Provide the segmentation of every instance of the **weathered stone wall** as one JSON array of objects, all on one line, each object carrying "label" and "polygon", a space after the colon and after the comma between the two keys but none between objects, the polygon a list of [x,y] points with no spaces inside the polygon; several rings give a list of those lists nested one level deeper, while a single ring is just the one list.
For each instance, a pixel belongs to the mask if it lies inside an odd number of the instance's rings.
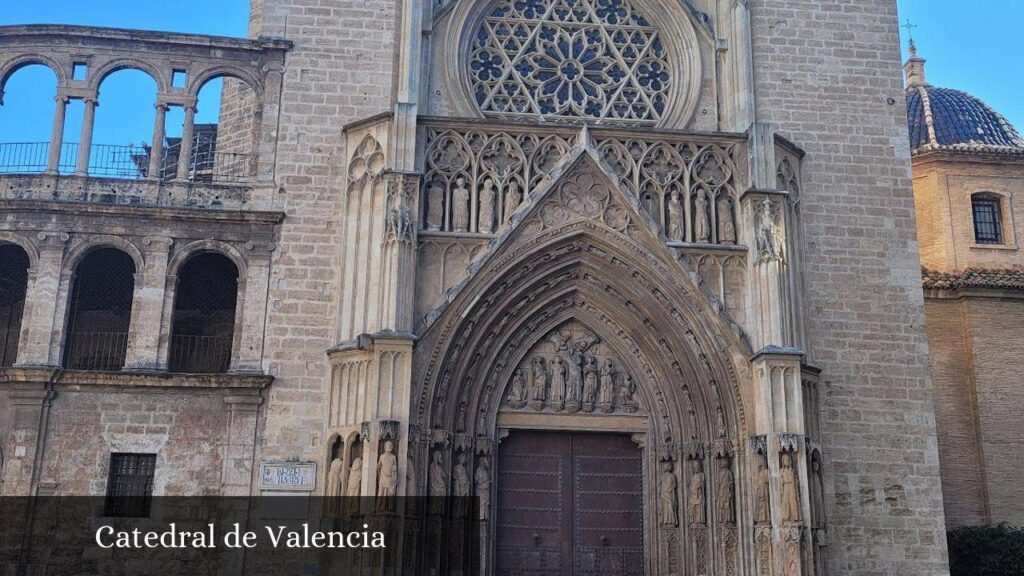
[{"label": "weathered stone wall", "polygon": [[352,1],[322,0],[302,2],[287,0],[264,0],[253,8],[251,35],[288,36],[295,44],[286,61],[278,138],[277,181],[283,188],[285,217],[273,263],[264,369],[277,378],[270,391],[259,459],[287,459],[321,460],[329,368],[325,351],[337,343],[340,292],[339,271],[342,267],[342,216],[345,203],[346,147],[342,127],[348,123],[390,110],[395,40],[395,4],[392,0]]},{"label": "weathered stone wall", "polygon": [[831,505],[832,570],[836,574],[940,574],[947,571],[940,482],[926,344],[901,76],[896,4],[893,0],[751,0],[754,62],[758,120],[775,124],[784,136],[804,147],[802,205],[804,280],[811,363],[820,365],[827,396],[824,400],[824,440],[828,478],[826,489]]}]

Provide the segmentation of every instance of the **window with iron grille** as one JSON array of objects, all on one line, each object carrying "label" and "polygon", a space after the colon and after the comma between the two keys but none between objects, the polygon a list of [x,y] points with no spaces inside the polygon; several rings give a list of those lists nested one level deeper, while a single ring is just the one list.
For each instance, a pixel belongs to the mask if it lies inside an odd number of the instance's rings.
[{"label": "window with iron grille", "polygon": [[1000,201],[998,197],[987,194],[976,194],[971,197],[975,235],[976,244],[1002,244],[1003,240]]},{"label": "window with iron grille", "polygon": [[231,359],[238,285],[238,269],[230,259],[218,253],[208,252],[191,257],[179,270],[174,307],[169,354],[169,370],[173,372],[204,373],[223,373],[228,371]]},{"label": "window with iron grille", "polygon": [[105,506],[105,516],[124,517],[149,517],[156,459],[156,454],[122,453],[112,453],[111,455]]},{"label": "window with iron grille", "polygon": [[100,248],[86,255],[76,267],[70,302],[70,309],[64,353],[64,366],[69,369],[115,371],[123,368],[126,354],[134,288],[135,265],[133,259],[123,251],[113,248]]},{"label": "window with iron grille", "polygon": [[27,285],[29,262],[28,256],[20,246],[10,244],[0,245],[0,366],[11,366],[15,363],[23,314]]}]

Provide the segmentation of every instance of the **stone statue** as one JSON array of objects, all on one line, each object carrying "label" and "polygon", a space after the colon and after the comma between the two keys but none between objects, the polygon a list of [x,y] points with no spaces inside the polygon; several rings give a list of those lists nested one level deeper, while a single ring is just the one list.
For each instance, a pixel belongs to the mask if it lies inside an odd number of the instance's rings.
[{"label": "stone statue", "polygon": [[708,242],[710,237],[710,230],[708,214],[708,199],[705,191],[702,187],[698,189],[698,194],[695,201],[694,230],[695,241],[704,243]]},{"label": "stone statue", "polygon": [[452,192],[452,230],[459,232],[467,232],[469,224],[469,191],[465,186],[465,178],[459,177],[456,181],[457,186]]},{"label": "stone statue", "polygon": [[426,218],[427,226],[427,230],[435,231],[441,229],[443,225],[443,215],[444,191],[438,184],[433,183],[428,187],[427,198],[428,208]]},{"label": "stone statue", "polygon": [[490,504],[491,496],[491,476],[488,459],[485,456],[480,458],[475,474],[474,480],[475,480],[476,493],[479,499],[479,520],[485,520],[489,519]]},{"label": "stone statue", "polygon": [[584,410],[588,412],[592,411],[595,403],[598,383],[598,370],[596,364],[596,359],[592,356],[587,356],[585,360],[583,371],[584,376],[583,393],[583,398]]},{"label": "stone statue", "polygon": [[782,517],[784,521],[795,522],[799,521],[801,517],[799,506],[799,496],[795,471],[793,464],[793,455],[789,452],[783,452],[781,456],[780,473],[782,488]]},{"label": "stone statue", "polygon": [[726,455],[718,459],[719,464],[718,481],[717,502],[718,518],[719,522],[728,524],[735,523],[735,497],[736,487],[731,468],[731,458]]},{"label": "stone statue", "polygon": [[732,201],[728,196],[723,196],[719,201],[717,213],[717,222],[719,243],[728,244],[736,244],[736,233]]},{"label": "stone statue", "polygon": [[661,525],[674,527],[678,525],[678,515],[677,482],[673,469],[673,463],[665,460],[662,464],[662,470],[659,476],[659,487],[658,491],[659,499],[659,520]]},{"label": "stone statue", "polygon": [[705,475],[700,460],[695,459],[693,462],[693,472],[690,478],[688,489],[688,517],[691,524],[706,524],[705,485]]},{"label": "stone statue", "polygon": [[406,490],[405,494],[407,498],[412,498],[417,496],[417,480],[413,463],[413,458],[410,454],[407,459],[406,482]]},{"label": "stone statue", "polygon": [[397,458],[394,453],[394,443],[389,440],[384,443],[384,451],[378,459],[377,474],[378,487],[377,492],[377,511],[394,511],[395,496],[397,495],[398,473]]},{"label": "stone statue", "polygon": [[484,182],[479,199],[478,222],[478,231],[481,233],[489,233],[493,232],[494,226],[494,206],[495,200],[494,181],[487,177]]},{"label": "stone statue", "polygon": [[610,358],[605,360],[600,371],[598,401],[598,405],[604,413],[608,413],[612,411],[614,406],[615,386],[614,379],[614,366],[613,362]]},{"label": "stone statue", "polygon": [[756,241],[760,261],[782,260],[782,252],[781,233],[776,225],[772,213],[772,201],[768,198],[764,198],[760,212],[758,231]]},{"label": "stone statue", "polygon": [[548,376],[543,357],[537,356],[532,359],[532,370],[533,376],[531,384],[531,395],[533,408],[536,410],[542,410],[546,399],[547,390]]},{"label": "stone statue", "polygon": [[458,516],[465,516],[467,509],[467,503],[471,488],[470,479],[466,463],[466,457],[464,453],[459,453],[453,471],[453,494],[457,498],[456,505],[456,512]]},{"label": "stone statue", "polygon": [[631,376],[627,373],[620,379],[620,400],[621,406],[624,411],[632,413],[637,411],[638,407],[635,397],[635,393],[636,389],[635,384]]},{"label": "stone statue", "polygon": [[554,410],[559,411],[563,410],[565,406],[566,382],[564,361],[561,356],[557,355],[551,361],[551,388],[549,400],[549,404]]},{"label": "stone statue", "polygon": [[465,428],[467,405],[467,401],[464,399],[459,402],[457,410],[456,419],[456,425],[458,431],[463,431]]},{"label": "stone statue", "polygon": [[669,240],[680,241],[684,241],[684,211],[683,206],[679,198],[679,192],[673,191],[670,196],[668,207],[668,215],[669,219],[668,232]]},{"label": "stone statue", "polygon": [[344,464],[341,458],[336,457],[331,462],[327,476],[326,491],[328,514],[330,516],[336,516],[340,515],[341,509],[341,502],[340,498],[344,495],[343,489],[344,473]]},{"label": "stone statue", "polygon": [[349,514],[353,514],[357,513],[360,507],[361,486],[362,474],[362,461],[361,457],[356,457],[353,461],[350,467],[347,478],[346,491],[347,505]]},{"label": "stone statue", "polygon": [[769,477],[769,472],[766,457],[765,455],[758,455],[757,470],[755,492],[755,521],[759,523],[770,523]]},{"label": "stone statue", "polygon": [[568,356],[569,360],[566,364],[567,368],[566,401],[566,406],[568,410],[574,412],[579,410],[581,406],[582,398],[583,379],[581,370],[582,358],[582,352],[574,347],[570,347],[568,351]]},{"label": "stone statue", "polygon": [[444,508],[444,502],[447,497],[447,475],[444,469],[443,460],[443,456],[440,450],[436,450],[432,453],[429,474],[429,481],[430,511],[435,514],[443,514]]},{"label": "stone statue", "polygon": [[504,202],[504,210],[503,215],[505,225],[510,221],[512,215],[522,202],[522,197],[519,191],[517,181],[513,180],[508,183],[508,188],[505,193]]},{"label": "stone statue", "polygon": [[824,507],[823,486],[823,481],[820,460],[816,457],[812,457],[811,462],[810,485],[813,521],[814,528],[824,528],[826,525],[826,520]]},{"label": "stone statue", "polygon": [[509,406],[513,408],[521,408],[526,405],[527,391],[525,381],[522,370],[517,368],[512,379],[508,400]]}]

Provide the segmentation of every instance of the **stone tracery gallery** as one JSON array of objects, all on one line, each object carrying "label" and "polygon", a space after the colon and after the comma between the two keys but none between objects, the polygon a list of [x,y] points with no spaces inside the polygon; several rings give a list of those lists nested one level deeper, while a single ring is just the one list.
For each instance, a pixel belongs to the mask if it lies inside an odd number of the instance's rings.
[{"label": "stone tracery gallery", "polygon": [[[225,92],[225,105],[258,109],[250,139],[258,155],[248,181],[198,210],[207,184],[173,178],[134,203],[110,202],[104,215],[77,213],[68,181],[96,176],[57,174],[50,228],[36,237],[31,178],[0,234],[0,241],[27,246],[38,290],[31,290],[17,362],[5,370],[4,455],[40,452],[37,468],[19,456],[4,462],[3,493],[103,494],[113,453],[155,454],[152,495],[279,494],[286,490],[260,473],[266,466],[305,466],[311,495],[375,497],[377,513],[393,513],[395,496],[476,496],[482,530],[481,571],[493,575],[810,575],[866,573],[937,574],[944,570],[941,505],[929,400],[895,393],[925,387],[923,333],[903,328],[922,324],[916,270],[912,215],[888,211],[872,234],[887,250],[864,244],[858,205],[910,201],[898,111],[858,86],[898,83],[899,65],[877,47],[895,42],[895,7],[886,0],[870,0],[857,18],[830,4],[777,0],[465,0],[365,3],[384,27],[367,29],[365,10],[332,7],[333,20],[288,0],[252,3],[253,40],[224,42],[216,51],[159,34],[120,38],[96,28],[55,49],[73,55],[89,48],[115,68],[124,49],[170,74],[176,49],[213,71],[230,70],[251,83],[252,91]],[[61,311],[75,264],[95,246],[112,246],[131,254],[149,290],[137,290],[123,369],[98,372],[62,366]],[[190,254],[220,251],[230,257],[240,280],[230,366],[225,373],[153,375],[167,370],[167,325],[177,271]],[[128,419],[156,401],[169,413],[164,427],[128,431],[97,412],[72,432],[59,415],[100,399]],[[854,32],[816,59],[843,79],[825,88],[796,70],[809,49],[793,41],[841,26]],[[414,537],[403,551],[408,574],[452,567],[463,552]],[[19,38],[62,33],[25,26],[18,36],[0,31],[0,77],[33,56]],[[92,438],[76,448],[96,465],[78,470],[49,452],[77,436]],[[861,127],[853,136],[826,113],[806,118],[824,92],[847,110],[841,124]],[[864,422],[885,423],[887,438],[911,438],[882,452]],[[200,458],[181,437],[197,432],[219,449]],[[870,529],[887,533],[886,567],[876,563]],[[867,46],[878,60],[866,69],[845,56]],[[873,142],[854,151],[834,152],[857,137]],[[896,526],[879,494],[888,502],[902,511]],[[461,512],[431,505],[428,517]],[[231,418],[209,408],[223,399]],[[91,78],[69,91],[94,89]]]}]

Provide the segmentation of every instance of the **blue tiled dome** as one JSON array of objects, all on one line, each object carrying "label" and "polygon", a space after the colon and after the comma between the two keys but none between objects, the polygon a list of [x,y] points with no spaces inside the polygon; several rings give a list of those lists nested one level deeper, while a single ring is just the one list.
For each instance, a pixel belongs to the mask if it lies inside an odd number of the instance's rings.
[{"label": "blue tiled dome", "polygon": [[1009,122],[1004,117],[977,98],[961,91],[925,85],[909,86],[906,91],[909,136],[912,152],[917,153],[932,150],[944,150],[1024,154],[1024,141]]}]

